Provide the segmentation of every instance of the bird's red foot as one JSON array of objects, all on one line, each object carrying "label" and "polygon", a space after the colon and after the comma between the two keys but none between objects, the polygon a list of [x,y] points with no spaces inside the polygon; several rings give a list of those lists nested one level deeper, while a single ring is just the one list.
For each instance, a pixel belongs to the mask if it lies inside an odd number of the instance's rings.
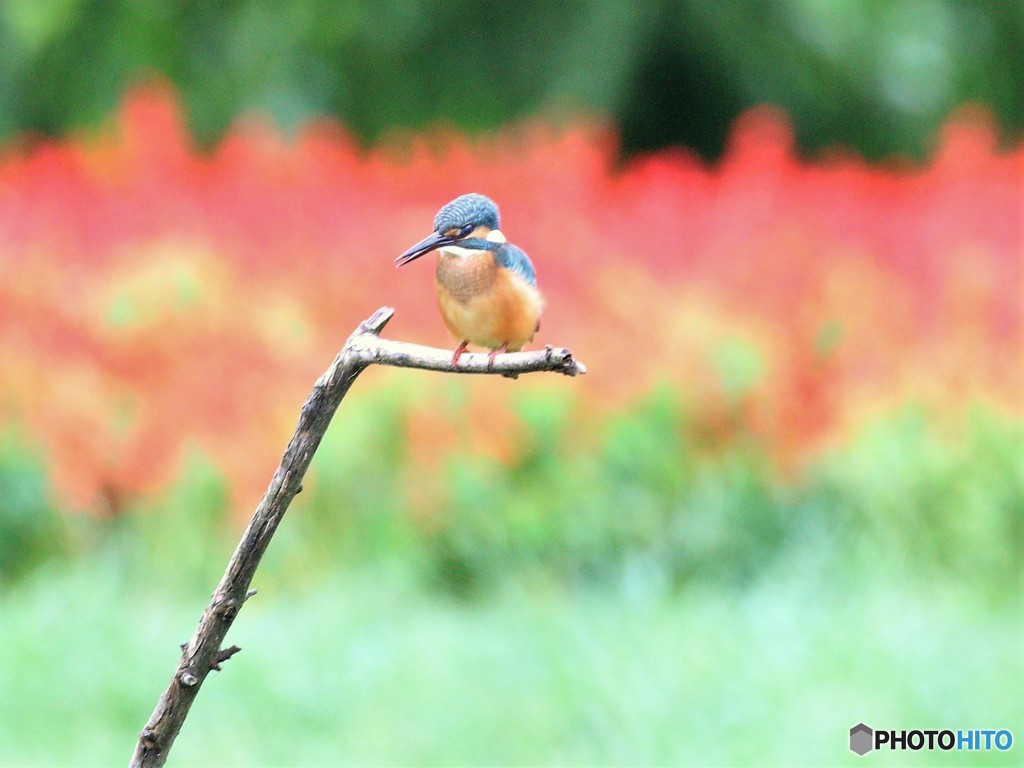
[{"label": "bird's red foot", "polygon": [[507,352],[508,343],[506,341],[502,346],[498,348],[491,351],[488,356],[488,369],[492,368],[496,357],[499,353],[503,353]]},{"label": "bird's red foot", "polygon": [[454,351],[452,356],[451,363],[453,368],[458,366],[458,361],[462,354],[466,352],[468,345],[468,341],[463,341]]}]

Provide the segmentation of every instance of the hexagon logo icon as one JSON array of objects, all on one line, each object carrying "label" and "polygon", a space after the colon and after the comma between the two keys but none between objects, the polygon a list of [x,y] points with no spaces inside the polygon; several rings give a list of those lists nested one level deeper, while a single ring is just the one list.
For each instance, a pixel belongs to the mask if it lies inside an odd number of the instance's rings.
[{"label": "hexagon logo icon", "polygon": [[873,731],[870,727],[863,723],[859,723],[850,729],[849,736],[849,744],[850,750],[860,756],[864,755],[873,749]]}]

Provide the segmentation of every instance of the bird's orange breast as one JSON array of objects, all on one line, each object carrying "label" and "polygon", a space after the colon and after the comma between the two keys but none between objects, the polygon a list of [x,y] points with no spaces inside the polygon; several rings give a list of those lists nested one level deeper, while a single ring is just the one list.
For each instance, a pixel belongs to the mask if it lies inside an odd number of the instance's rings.
[{"label": "bird's orange breast", "polygon": [[438,286],[443,288],[456,301],[466,302],[492,288],[499,269],[491,251],[471,251],[460,249],[464,254],[459,255],[454,252],[440,251],[435,275]]},{"label": "bird's orange breast", "polygon": [[443,250],[439,252],[435,284],[440,309],[447,327],[456,338],[493,349],[506,345],[509,350],[516,351],[532,339],[536,331],[544,301],[537,289],[509,270],[498,266],[491,251]]}]

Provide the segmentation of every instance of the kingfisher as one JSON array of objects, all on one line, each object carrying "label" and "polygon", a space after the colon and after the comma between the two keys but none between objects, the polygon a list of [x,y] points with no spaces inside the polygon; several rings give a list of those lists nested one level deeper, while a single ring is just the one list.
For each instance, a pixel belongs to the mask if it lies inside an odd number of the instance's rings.
[{"label": "kingfisher", "polygon": [[537,287],[536,273],[532,263],[524,251],[508,242],[499,227],[499,213],[496,204],[483,194],[471,193],[458,197],[441,208],[434,219],[434,232],[396,258],[396,266],[401,267],[434,250],[438,251],[435,286],[439,307],[447,328],[461,342],[452,354],[452,366],[457,368],[459,358],[471,343],[491,349],[487,365],[492,366],[499,352],[519,351],[538,332],[543,299]]}]

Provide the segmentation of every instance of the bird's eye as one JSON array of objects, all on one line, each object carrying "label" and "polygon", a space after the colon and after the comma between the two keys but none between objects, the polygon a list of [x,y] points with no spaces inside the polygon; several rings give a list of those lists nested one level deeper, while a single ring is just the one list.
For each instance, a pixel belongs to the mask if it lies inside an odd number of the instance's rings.
[{"label": "bird's eye", "polygon": [[461,227],[458,233],[458,237],[461,238],[467,237],[468,235],[472,233],[475,228],[475,226],[471,224],[468,224],[462,227]]}]

